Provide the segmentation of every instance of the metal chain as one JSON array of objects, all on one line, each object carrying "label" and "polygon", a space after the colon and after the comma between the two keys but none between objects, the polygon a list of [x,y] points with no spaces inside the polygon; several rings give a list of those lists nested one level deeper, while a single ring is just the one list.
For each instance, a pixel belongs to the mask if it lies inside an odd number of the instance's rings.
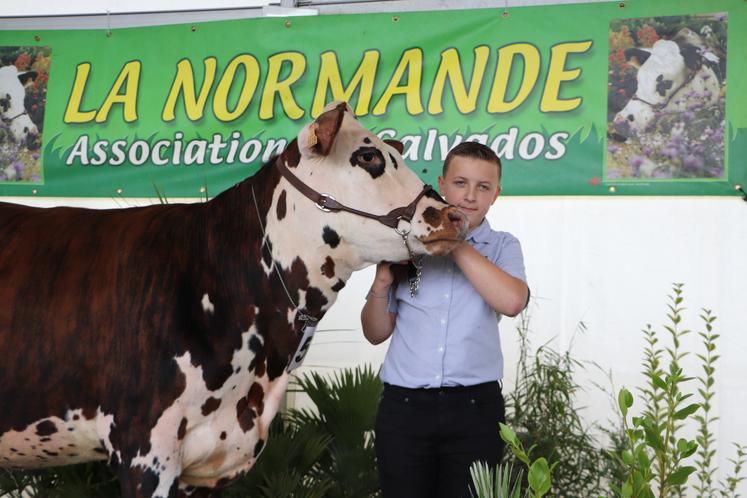
[{"label": "metal chain", "polygon": [[[298,305],[293,301],[281,275],[278,267],[270,251],[271,265],[275,270],[279,280],[284,290],[289,301],[294,309],[298,310],[296,316],[300,320],[307,324],[315,325],[318,319],[305,313],[298,309]],[[265,230],[261,218],[253,186],[251,184],[251,189],[254,203],[258,218],[259,223],[261,230],[263,239],[262,240],[261,248],[265,249],[267,239]]]},{"label": "metal chain", "polygon": [[412,255],[411,258],[412,263],[416,270],[415,278],[409,280],[409,284],[411,297],[415,297],[417,294],[419,285],[421,280],[423,264],[423,256],[416,256]]},{"label": "metal chain", "polygon": [[416,274],[414,278],[409,279],[410,295],[414,298],[417,294],[422,275],[423,261],[423,257],[414,254],[409,245],[407,237],[410,233],[411,229],[405,230],[400,230],[395,228],[396,233],[400,235],[407,250],[411,261],[416,270]]}]

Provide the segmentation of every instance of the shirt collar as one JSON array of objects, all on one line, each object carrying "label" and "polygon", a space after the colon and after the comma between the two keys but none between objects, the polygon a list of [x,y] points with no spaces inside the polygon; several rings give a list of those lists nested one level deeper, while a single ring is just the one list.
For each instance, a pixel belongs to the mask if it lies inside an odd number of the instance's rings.
[{"label": "shirt collar", "polygon": [[480,224],[469,232],[467,236],[467,240],[474,243],[488,243],[490,240],[489,236],[492,230],[489,223],[486,218]]}]

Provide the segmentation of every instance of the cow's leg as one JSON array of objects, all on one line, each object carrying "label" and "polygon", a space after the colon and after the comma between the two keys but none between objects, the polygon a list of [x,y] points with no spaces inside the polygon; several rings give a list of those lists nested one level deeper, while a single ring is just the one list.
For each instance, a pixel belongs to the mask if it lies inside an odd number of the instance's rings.
[{"label": "cow's leg", "polygon": [[137,465],[120,468],[119,475],[122,498],[177,498],[178,494],[178,477],[173,476],[174,472],[167,468],[160,467],[156,469],[152,468],[143,468]]}]

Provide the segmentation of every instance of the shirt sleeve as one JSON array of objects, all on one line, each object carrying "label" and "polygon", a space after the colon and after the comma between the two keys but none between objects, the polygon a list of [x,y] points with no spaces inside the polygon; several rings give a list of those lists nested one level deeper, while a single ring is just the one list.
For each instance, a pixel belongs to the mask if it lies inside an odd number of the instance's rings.
[{"label": "shirt sleeve", "polygon": [[507,273],[512,276],[526,282],[526,276],[522,250],[519,240],[512,235],[507,234],[493,262],[500,268]]}]

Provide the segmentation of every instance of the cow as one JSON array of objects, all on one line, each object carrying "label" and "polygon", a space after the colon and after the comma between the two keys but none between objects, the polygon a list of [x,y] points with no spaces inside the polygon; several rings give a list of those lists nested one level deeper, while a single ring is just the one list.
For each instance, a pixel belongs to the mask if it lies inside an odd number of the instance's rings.
[{"label": "cow", "polygon": [[657,40],[651,48],[630,48],[625,51],[626,59],[637,68],[637,92],[615,116],[608,131],[610,137],[619,142],[623,142],[646,131],[660,114],[685,112],[693,104],[698,103],[707,107],[717,104],[720,94],[720,83],[715,70],[720,61],[714,60],[715,55],[690,42],[696,34],[688,30],[682,30],[674,40]]},{"label": "cow", "polygon": [[308,333],[331,306],[353,271],[381,261],[399,261],[420,254],[445,254],[465,238],[467,219],[428,187],[402,162],[400,142],[382,140],[359,124],[346,103],[334,103],[302,130],[283,152],[250,177],[204,203],[157,205],[125,209],[39,208],[0,203],[0,351],[0,466],[31,468],[106,459],[118,472],[123,498],[209,496],[249,470],[261,452],[289,380],[289,366],[297,364],[308,344]]},{"label": "cow", "polygon": [[27,71],[19,72],[15,65],[0,67],[0,121],[8,127],[11,135],[16,142],[32,146],[39,133],[37,127],[30,118],[25,107],[25,87],[33,83],[37,76],[37,71]]}]

